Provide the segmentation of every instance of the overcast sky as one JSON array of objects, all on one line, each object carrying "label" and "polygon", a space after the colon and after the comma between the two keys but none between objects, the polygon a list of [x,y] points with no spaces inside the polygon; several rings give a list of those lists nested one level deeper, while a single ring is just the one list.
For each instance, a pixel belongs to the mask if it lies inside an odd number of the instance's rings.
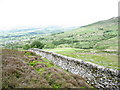
[{"label": "overcast sky", "polygon": [[32,27],[50,25],[57,25],[74,26],[80,26],[88,24],[101,20],[103,20],[118,16],[118,1],[120,0],[0,0],[0,30],[8,30],[14,28],[26,26],[28,27]]}]

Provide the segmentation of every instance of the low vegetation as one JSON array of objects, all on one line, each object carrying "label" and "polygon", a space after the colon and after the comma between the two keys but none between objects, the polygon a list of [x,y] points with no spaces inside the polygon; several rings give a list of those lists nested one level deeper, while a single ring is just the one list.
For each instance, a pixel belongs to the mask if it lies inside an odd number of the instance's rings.
[{"label": "low vegetation", "polygon": [[26,49],[33,48],[37,48],[42,49],[44,46],[44,44],[39,41],[34,41],[29,45],[30,44],[25,44],[23,47],[23,49],[28,50]]},{"label": "low vegetation", "polygon": [[2,65],[3,63],[2,69],[3,69],[2,73],[3,77],[2,79],[3,83],[2,84],[3,88],[11,88],[9,89],[18,88],[94,88],[92,87],[86,83],[86,82],[82,77],[78,75],[72,74],[71,73],[64,70],[59,67],[58,67],[48,60],[44,58],[43,60],[40,56],[38,56],[33,53],[26,51],[19,51],[15,50],[3,49],[2,58],[3,56]]},{"label": "low vegetation", "polygon": [[51,51],[52,51],[56,53],[61,54],[66,56],[75,58],[84,60],[85,61],[91,62],[108,68],[116,69],[120,70],[120,67],[118,63],[118,55],[113,52],[115,51],[105,51],[107,52],[103,51],[99,50],[100,51],[93,49],[85,49],[87,50],[83,49],[69,48],[58,48],[54,49],[46,49],[44,50]]}]

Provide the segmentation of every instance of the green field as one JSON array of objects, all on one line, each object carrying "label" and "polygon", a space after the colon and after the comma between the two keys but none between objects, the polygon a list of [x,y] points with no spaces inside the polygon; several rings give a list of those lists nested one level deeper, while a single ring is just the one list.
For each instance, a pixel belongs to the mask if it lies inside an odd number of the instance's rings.
[{"label": "green field", "polygon": [[106,53],[101,51],[101,52],[97,50],[91,49],[82,49],[68,48],[58,48],[54,49],[46,49],[44,50],[51,51],[52,51],[56,53],[61,54],[66,56],[75,58],[84,60],[85,61],[91,62],[105,67],[115,69],[119,69],[118,66],[118,55],[116,54],[110,53]]},{"label": "green field", "polygon": [[[47,44],[51,44],[55,45],[55,48],[62,48],[67,47],[71,48],[88,49],[108,49],[117,51],[118,43],[118,18],[116,17],[117,18],[112,18],[107,20],[101,21],[94,23],[78,28],[71,31],[69,31],[62,33],[55,34],[49,35],[45,37],[42,38],[44,39],[41,39],[41,43],[42,42]],[[49,49],[50,47],[51,49],[50,45],[49,45]],[[48,46],[46,47],[44,48],[48,48]]]}]

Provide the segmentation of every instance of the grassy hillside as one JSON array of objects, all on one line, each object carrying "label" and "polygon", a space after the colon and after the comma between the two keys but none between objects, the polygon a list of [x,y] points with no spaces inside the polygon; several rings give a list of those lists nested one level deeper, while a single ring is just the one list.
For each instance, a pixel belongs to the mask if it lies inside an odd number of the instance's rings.
[{"label": "grassy hillside", "polygon": [[[118,46],[118,42],[117,44],[118,38],[118,17],[117,17],[101,21],[84,26],[80,27],[76,29],[71,30],[72,28],[53,27],[52,26],[50,27],[42,28],[28,29],[24,31],[24,29],[22,30],[17,30],[16,32],[9,34],[3,34],[1,37],[3,42],[5,42],[5,44],[3,44],[0,42],[2,46],[4,46],[7,48],[22,48],[25,44],[29,44],[35,40],[38,40],[46,45],[45,46],[44,48],[58,48],[67,47],[83,49],[100,49],[106,51],[116,51],[117,53]],[[42,32],[41,34],[39,33]]]},{"label": "grassy hillside", "polygon": [[90,48],[99,49],[114,49],[116,52],[118,45],[117,41],[118,41],[117,37],[118,33],[118,18],[116,17],[117,18],[112,18],[108,20],[101,21],[85,26],[78,28],[74,30],[58,34],[55,34],[48,36],[45,37],[41,40],[45,43],[50,43],[54,44],[58,47],[71,47],[83,49],[92,49]]},{"label": "grassy hillside", "polygon": [[19,51],[15,50],[3,49],[2,52],[2,84],[3,88],[11,88],[9,89],[18,88],[90,88],[91,86],[87,84],[85,80],[80,76],[78,75],[72,74],[66,71],[55,65],[51,62],[48,60],[44,58],[44,59],[39,56],[38,56],[33,53],[26,51]]},{"label": "grassy hillside", "polygon": [[44,49],[48,51],[52,51],[56,53],[61,54],[66,56],[75,58],[84,60],[85,61],[91,62],[99,65],[102,66],[109,68],[114,69],[120,70],[120,67],[118,63],[118,55],[116,54],[106,52],[102,52],[94,49],[83,49],[69,48],[58,48],[54,49]]},{"label": "grassy hillside", "polygon": [[120,70],[120,66],[118,66],[118,44],[118,19],[117,17],[106,20],[101,21],[91,24],[78,28],[74,30],[58,34],[54,34],[46,37],[42,40],[44,41],[42,42],[51,43],[57,46],[53,49],[44,49],[50,51],[51,51],[64,55],[75,58],[82,59],[82,60],[92,62],[99,65],[107,67],[107,68],[118,69]]}]

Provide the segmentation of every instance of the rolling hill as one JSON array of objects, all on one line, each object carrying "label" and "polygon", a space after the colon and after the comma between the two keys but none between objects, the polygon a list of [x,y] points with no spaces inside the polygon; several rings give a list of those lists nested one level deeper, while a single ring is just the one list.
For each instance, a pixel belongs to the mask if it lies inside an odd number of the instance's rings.
[{"label": "rolling hill", "polygon": [[117,51],[118,47],[118,40],[117,35],[118,37],[118,17],[115,17],[107,20],[101,21],[95,23],[80,27],[81,28],[73,29],[73,30],[62,33],[54,34],[44,37],[42,41],[41,39],[42,42],[46,43],[47,40],[47,43],[52,43],[56,45],[58,47],[71,47],[83,49],[92,49],[90,48],[98,49],[108,49],[112,50],[113,49]]},{"label": "rolling hill", "polygon": [[114,17],[107,20],[99,21],[85,26],[77,27],[64,27],[54,26],[34,28],[20,29],[13,30],[13,32],[5,34],[1,34],[1,41],[0,39],[1,46],[5,46],[7,48],[22,48],[25,44],[29,44],[35,40],[38,40],[46,45],[45,46],[44,48],[57,48],[68,47],[72,48],[87,49],[97,49],[107,51],[116,51],[117,53],[118,45],[118,17]]},{"label": "rolling hill", "polygon": [[24,41],[22,42],[27,41],[34,38],[41,37],[55,33],[58,33],[68,31],[73,29],[77,27],[71,27],[57,26],[40,26],[38,27],[23,27],[9,30],[3,31],[0,30],[0,44],[5,43],[5,44],[8,43],[19,42]]},{"label": "rolling hill", "polygon": [[67,56],[75,58],[82,59],[82,60],[92,62],[99,65],[104,66],[108,68],[116,69],[120,70],[120,67],[118,63],[118,56],[120,53],[119,51],[118,53],[118,46],[119,48],[118,39],[118,17],[116,17],[108,20],[100,21],[89,25],[83,26],[74,30],[62,33],[56,34],[51,35],[44,38],[43,39],[42,41],[45,43],[50,43],[55,44],[56,47],[52,49],[47,47],[45,50],[51,51]]}]

